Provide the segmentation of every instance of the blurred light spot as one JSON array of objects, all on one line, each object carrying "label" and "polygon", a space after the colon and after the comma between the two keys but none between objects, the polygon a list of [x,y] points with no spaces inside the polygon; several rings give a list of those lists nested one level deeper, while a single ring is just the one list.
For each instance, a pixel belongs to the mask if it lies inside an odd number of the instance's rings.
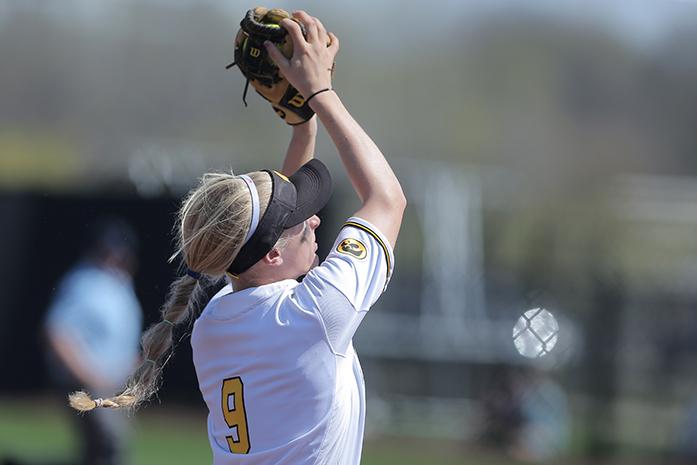
[{"label": "blurred light spot", "polygon": [[513,329],[512,335],[515,346],[519,353],[525,357],[534,358],[542,357],[550,352],[554,347],[558,340],[559,326],[555,317],[548,310],[541,308],[536,308],[527,311],[520,317]]}]

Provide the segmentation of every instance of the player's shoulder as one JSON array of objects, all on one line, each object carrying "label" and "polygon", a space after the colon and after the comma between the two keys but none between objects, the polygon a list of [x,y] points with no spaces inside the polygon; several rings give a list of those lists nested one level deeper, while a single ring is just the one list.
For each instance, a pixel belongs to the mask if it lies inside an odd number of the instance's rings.
[{"label": "player's shoulder", "polygon": [[219,307],[227,302],[234,293],[232,283],[228,282],[212,296],[206,304],[194,324],[195,325],[201,321],[204,321],[212,317],[215,318],[218,313],[220,312]]},{"label": "player's shoulder", "polygon": [[389,242],[379,228],[367,220],[357,216],[351,216],[345,220],[341,227],[341,230],[347,229],[359,231],[372,237],[377,241],[384,242],[386,246],[389,246]]},{"label": "player's shoulder", "polygon": [[291,291],[293,287],[298,285],[297,281],[290,279],[287,279],[271,283],[235,291],[231,283],[227,284],[214,295],[206,305],[199,318],[217,320],[229,320],[241,317],[251,310],[267,307],[272,305]]},{"label": "player's shoulder", "polygon": [[391,274],[394,264],[394,253],[391,245],[383,233],[377,227],[366,220],[356,216],[351,216],[343,223],[332,252],[340,256],[347,257],[357,262],[368,261],[375,259],[383,258],[385,262],[388,274]]},{"label": "player's shoulder", "polygon": [[321,264],[310,271],[297,291],[304,301],[313,302],[324,299],[325,295],[333,295],[331,291],[335,288],[349,300],[355,309],[364,310],[370,307],[385,289],[393,272],[394,260],[391,246],[380,230],[364,219],[352,216],[344,222],[327,257]]},{"label": "player's shoulder", "polygon": [[210,300],[210,302],[214,302],[221,298],[225,296],[233,293],[233,288],[231,283],[227,282],[220,290],[218,290]]}]

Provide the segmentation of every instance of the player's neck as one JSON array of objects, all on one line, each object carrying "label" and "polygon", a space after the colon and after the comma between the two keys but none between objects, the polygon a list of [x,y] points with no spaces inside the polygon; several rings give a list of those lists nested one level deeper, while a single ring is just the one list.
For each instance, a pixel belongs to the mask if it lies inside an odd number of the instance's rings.
[{"label": "player's neck", "polygon": [[269,284],[283,280],[283,279],[274,278],[270,277],[263,278],[258,276],[253,279],[246,279],[242,276],[240,276],[239,279],[233,279],[232,284],[234,291],[237,292],[247,289],[264,285]]},{"label": "player's neck", "polygon": [[232,285],[235,292],[250,288],[269,284],[289,279],[297,279],[292,270],[287,267],[277,266],[272,266],[266,263],[260,261],[247,271],[241,274],[236,279],[232,278]]}]

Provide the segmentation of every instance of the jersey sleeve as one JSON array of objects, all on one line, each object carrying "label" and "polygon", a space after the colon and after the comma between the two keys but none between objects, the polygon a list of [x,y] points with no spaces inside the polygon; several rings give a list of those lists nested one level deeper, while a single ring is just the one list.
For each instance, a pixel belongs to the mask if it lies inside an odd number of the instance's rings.
[{"label": "jersey sleeve", "polygon": [[344,353],[365,314],[385,290],[390,280],[394,265],[394,258],[391,246],[380,231],[368,222],[356,217],[351,217],[343,225],[326,260],[321,264],[310,271],[295,290],[295,297],[303,307],[312,307],[316,309],[324,325],[330,344],[336,353]]},{"label": "jersey sleeve", "polygon": [[338,289],[350,302],[356,310],[367,311],[377,300],[387,287],[393,271],[394,261],[392,248],[379,230],[365,220],[355,217],[351,217],[344,223],[337,237],[327,258],[321,265],[310,271],[305,279],[309,277],[311,281],[323,281]]}]

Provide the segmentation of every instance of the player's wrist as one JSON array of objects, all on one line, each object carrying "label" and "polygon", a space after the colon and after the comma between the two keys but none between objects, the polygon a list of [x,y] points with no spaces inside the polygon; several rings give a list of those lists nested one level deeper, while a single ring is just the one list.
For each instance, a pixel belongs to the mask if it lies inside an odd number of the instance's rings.
[{"label": "player's wrist", "polygon": [[331,105],[332,100],[338,100],[338,97],[334,89],[330,87],[325,87],[327,88],[320,89],[312,93],[306,100],[306,102],[310,107],[313,111],[317,112],[328,105]]},{"label": "player's wrist", "polygon": [[304,80],[296,79],[297,85],[292,82],[291,80],[291,84],[304,96],[306,101],[310,99],[313,94],[324,89],[328,88],[332,88],[331,80],[309,79]]},{"label": "player's wrist", "polygon": [[324,93],[328,92],[333,91],[333,89],[330,84],[326,86],[320,87],[319,87],[315,90],[309,93],[308,96],[305,101],[309,104],[313,99]]}]

